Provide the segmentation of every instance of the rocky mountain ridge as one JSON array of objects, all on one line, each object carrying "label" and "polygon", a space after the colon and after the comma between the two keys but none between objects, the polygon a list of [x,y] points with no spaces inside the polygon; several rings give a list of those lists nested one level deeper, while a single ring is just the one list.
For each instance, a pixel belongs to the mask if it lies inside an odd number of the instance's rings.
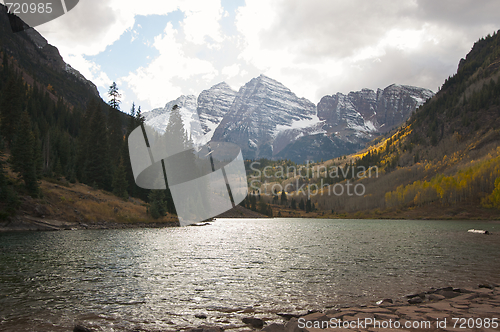
[{"label": "rocky mountain ridge", "polygon": [[367,139],[373,138],[375,134],[384,133],[400,125],[408,119],[414,110],[435,94],[427,89],[404,85],[393,84],[383,89],[378,89],[376,91],[369,89],[362,89],[361,91],[351,92],[346,95],[339,93],[329,96],[324,96],[317,105],[318,117],[326,122],[324,128],[329,134],[333,134],[342,139],[355,143],[360,143]]},{"label": "rocky mountain ridge", "polygon": [[[0,47],[2,52],[6,52],[9,58],[15,59],[18,66],[28,75],[33,76],[34,73],[37,81],[45,86],[51,85],[62,97],[72,104],[82,106],[86,104],[89,95],[100,99],[97,88],[94,83],[88,80],[80,73],[69,65],[65,63],[57,48],[49,43],[40,33],[33,28],[31,28],[18,17],[7,12],[7,7],[0,3]],[[14,32],[12,30],[12,24],[22,26],[24,31]]]},{"label": "rocky mountain ridge", "polygon": [[[412,112],[434,94],[431,90],[410,86],[393,84],[383,89],[372,90],[365,89],[345,95],[341,93],[323,97],[317,105],[304,98],[298,97],[281,83],[261,74],[247,83],[236,92],[227,84],[223,82],[201,92],[197,99],[195,95],[183,96],[167,103],[164,107],[144,113],[147,123],[162,133],[168,124],[169,113],[173,105],[178,104],[186,128],[191,134],[195,143],[202,144],[211,140],[218,141],[229,141],[239,145],[246,159],[268,158],[273,159],[285,158],[300,162],[312,159],[332,158],[353,152],[363,147],[365,143],[380,134],[400,125],[409,118]],[[200,126],[195,125],[195,112],[199,116]]]}]

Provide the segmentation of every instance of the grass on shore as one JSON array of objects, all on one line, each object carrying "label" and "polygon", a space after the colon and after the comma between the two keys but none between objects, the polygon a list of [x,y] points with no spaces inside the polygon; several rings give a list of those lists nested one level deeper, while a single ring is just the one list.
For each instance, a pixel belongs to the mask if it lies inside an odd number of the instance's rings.
[{"label": "grass on shore", "polygon": [[170,213],[163,217],[154,220],[147,212],[147,203],[139,199],[133,198],[125,200],[103,190],[95,189],[84,184],[78,183],[72,184],[63,179],[57,180],[48,179],[40,181],[40,186],[43,193],[43,197],[39,199],[35,199],[27,204],[22,204],[21,210],[25,210],[29,215],[30,204],[32,208],[38,207],[36,214],[42,214],[46,217],[80,223],[101,223],[108,222],[132,224],[137,223],[178,223],[178,217]]}]

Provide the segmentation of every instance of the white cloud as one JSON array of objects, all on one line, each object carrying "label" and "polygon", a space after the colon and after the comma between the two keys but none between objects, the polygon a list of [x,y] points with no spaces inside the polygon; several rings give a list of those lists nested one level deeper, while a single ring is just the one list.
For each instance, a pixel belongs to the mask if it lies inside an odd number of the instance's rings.
[{"label": "white cloud", "polygon": [[185,53],[183,44],[178,41],[179,32],[174,29],[170,22],[165,29],[164,34],[160,35],[155,38],[154,46],[161,54],[154,60],[146,68],[142,67],[135,72],[130,74],[123,79],[136,94],[139,99],[146,101],[153,107],[163,106],[167,102],[178,97],[180,94],[190,94],[197,93],[197,91],[182,88],[180,83],[185,82],[191,79],[204,81],[212,79],[217,72],[210,62],[193,57]]},{"label": "white cloud", "polygon": [[[139,6],[136,1],[126,0],[83,0],[71,11],[62,17],[36,28],[52,43],[57,46],[63,58],[86,77],[99,86],[107,86],[111,80],[107,77],[114,73],[104,73],[99,66],[83,57],[99,54],[119,39],[124,32],[133,28],[136,15],[166,15],[180,9],[185,17],[181,24],[182,37],[178,36],[179,32],[173,29],[171,24],[165,31],[165,36],[156,38],[154,47],[160,51],[160,56],[146,68],[129,68],[132,73],[122,80],[129,82],[135,93],[142,99],[158,104],[161,97],[163,105],[166,101],[165,88],[171,95],[186,91],[172,81],[173,78],[187,80],[193,77],[206,81],[212,79],[216,73],[210,63],[192,56],[188,50],[184,50],[185,44],[175,41],[182,38],[184,42],[217,48],[217,44],[224,40],[218,22],[222,17],[224,12],[220,4],[220,0],[159,1],[151,0],[142,0]],[[159,94],[148,96],[150,92],[159,92]],[[137,38],[137,34],[132,34],[132,41]]]},{"label": "white cloud", "polygon": [[73,67],[79,71],[83,76],[90,80],[98,87],[106,88],[109,87],[109,84],[111,81],[107,75],[101,69],[99,65],[91,61],[87,60],[81,55],[69,55],[66,60],[67,63],[71,63]]},{"label": "white cloud", "polygon": [[52,44],[56,45],[67,62],[100,85],[109,84],[108,76],[114,78],[114,73],[106,73],[96,64],[85,60],[84,55],[94,55],[102,52],[120,38],[123,33],[133,28],[136,15],[166,15],[179,10],[184,15],[176,28],[171,24],[155,39],[153,47],[161,54],[141,68],[129,68],[130,74],[120,79],[127,85],[129,98],[137,97],[144,107],[161,106],[182,94],[196,94],[223,80],[236,88],[262,73],[283,83],[298,95],[305,97],[316,103],[323,95],[362,89],[384,87],[392,83],[418,85],[436,90],[446,77],[455,72],[458,62],[470,49],[474,41],[498,28],[500,4],[497,0],[484,0],[479,7],[475,1],[427,0],[401,1],[382,0],[375,2],[360,0],[345,1],[335,0],[253,0],[238,8],[235,16],[223,7],[220,0],[144,0],[139,4],[130,0],[84,0],[65,16],[37,28]]},{"label": "white cloud", "polygon": [[224,67],[221,72],[225,76],[229,79],[234,77],[240,73],[240,68],[239,64],[232,64],[234,65]]},{"label": "white cloud", "polygon": [[[245,46],[240,56],[242,60],[283,83],[300,96],[304,96],[317,103],[322,95],[361,89],[365,87],[376,88],[395,83],[419,85],[435,90],[447,76],[453,74],[460,58],[466,55],[473,42],[494,29],[492,24],[500,11],[500,2],[488,1],[482,10],[471,1],[435,3],[431,1],[395,2],[386,0],[371,2],[360,0],[347,1],[299,0],[280,0],[276,1],[254,0],[239,10],[236,24],[245,42]],[[474,19],[465,19],[470,11]]]},{"label": "white cloud", "polygon": [[188,3],[187,8],[182,7],[185,12],[186,18],[182,21],[182,26],[186,37],[186,41],[198,44],[205,44],[209,45],[222,42],[224,38],[221,33],[219,22],[224,12],[219,0],[195,0]]}]

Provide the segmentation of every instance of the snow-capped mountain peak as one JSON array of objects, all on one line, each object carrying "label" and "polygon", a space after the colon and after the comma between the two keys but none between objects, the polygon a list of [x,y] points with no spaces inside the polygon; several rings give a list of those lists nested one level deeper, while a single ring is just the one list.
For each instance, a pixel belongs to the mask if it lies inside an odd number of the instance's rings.
[{"label": "snow-capped mountain peak", "polygon": [[317,106],[306,99],[297,97],[292,91],[279,82],[261,74],[247,83],[236,92],[225,81],[201,92],[198,98],[192,95],[180,97],[166,104],[164,108],[158,108],[144,114],[147,123],[161,133],[165,131],[172,107],[177,104],[180,110],[184,126],[197,146],[210,141],[229,141],[239,145],[246,159],[271,158],[285,158],[300,162],[310,159],[327,159],[353,152],[361,147],[376,134],[388,131],[406,121],[414,110],[434,95],[430,90],[411,86],[394,84],[382,89],[373,90],[367,89],[351,92],[346,95],[339,93],[323,97]]}]

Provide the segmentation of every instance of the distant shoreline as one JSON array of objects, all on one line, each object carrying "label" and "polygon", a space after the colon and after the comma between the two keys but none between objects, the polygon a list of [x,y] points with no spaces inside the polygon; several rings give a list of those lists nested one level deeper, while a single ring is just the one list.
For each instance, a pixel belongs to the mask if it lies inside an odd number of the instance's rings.
[{"label": "distant shoreline", "polygon": [[[0,221],[0,232],[23,231],[46,231],[80,229],[156,228],[179,226],[177,216],[169,213],[157,219],[153,219],[148,212],[148,204],[136,198],[122,199],[108,192],[79,183],[73,184],[63,180],[55,181],[40,180],[43,197],[34,199],[28,196],[20,197],[20,206],[15,215]],[[444,207],[438,204],[430,205],[423,207],[412,207],[405,209],[392,209],[352,212],[347,212],[327,210],[315,210],[307,213],[303,210],[291,208],[276,204],[270,204],[272,211],[273,218],[348,219],[361,219],[426,220],[441,220],[500,221],[500,210],[483,208],[477,204]],[[237,204],[235,207],[214,218],[268,218],[268,216],[241,206]]]},{"label": "distant shoreline", "polygon": [[[158,222],[142,222],[128,223],[108,221],[103,221],[93,222],[89,221],[80,223],[26,215],[12,217],[9,221],[0,222],[0,233],[31,231],[51,231],[74,230],[98,230],[121,229],[137,229],[160,228],[180,227],[178,221]],[[209,226],[211,222],[215,222],[219,219],[319,219],[342,220],[388,220],[401,221],[408,220],[455,221],[484,222],[500,224],[500,220],[466,219],[429,219],[425,218],[417,219],[389,218],[385,217],[373,218],[332,217],[294,216],[267,218],[269,217],[247,215],[243,214],[235,216],[236,212],[230,212],[217,217],[202,223],[195,224],[190,226]],[[487,235],[495,235],[496,232],[486,229],[491,233]]]}]

